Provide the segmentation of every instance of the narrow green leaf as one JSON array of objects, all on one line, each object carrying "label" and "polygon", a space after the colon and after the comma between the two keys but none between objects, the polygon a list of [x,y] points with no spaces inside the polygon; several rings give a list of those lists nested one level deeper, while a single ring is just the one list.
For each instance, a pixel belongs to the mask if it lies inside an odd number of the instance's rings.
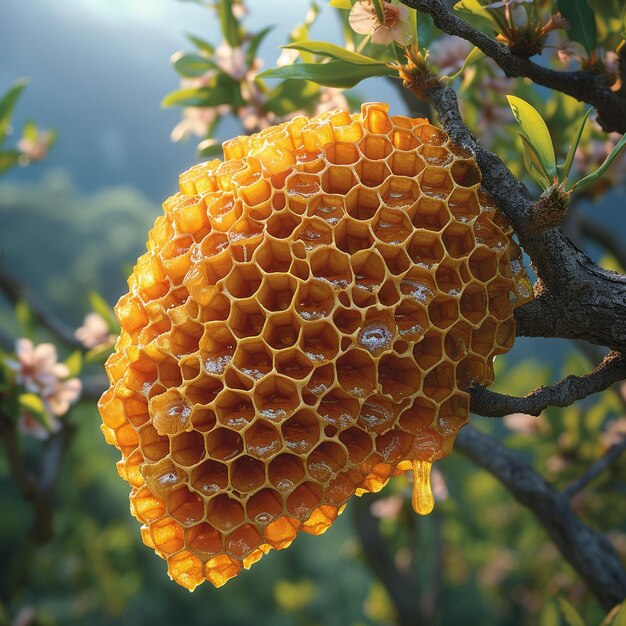
[{"label": "narrow green leaf", "polygon": [[568,32],[569,39],[581,43],[590,54],[597,47],[597,28],[594,12],[586,0],[558,0],[558,7],[560,12],[568,21],[570,25]]},{"label": "narrow green leaf", "polygon": [[559,597],[558,602],[560,610],[569,626],[586,626],[584,621],[574,606],[563,597]]},{"label": "narrow green leaf", "polygon": [[86,353],[84,358],[86,363],[91,363],[102,362],[106,360],[113,352],[113,346],[102,344],[91,349]]},{"label": "narrow green leaf", "polygon": [[379,21],[382,25],[385,21],[384,14],[384,9],[383,0],[372,0],[372,4],[373,4]]},{"label": "narrow green leaf", "polygon": [[294,49],[303,51],[340,60],[353,65],[386,65],[382,62],[358,53],[347,50],[337,45],[321,41],[299,41],[283,46],[283,48]]},{"label": "narrow green leaf", "polygon": [[0,152],[0,175],[1,175],[17,165],[19,161],[21,154],[18,150],[9,150]]},{"label": "narrow green leaf", "polygon": [[621,605],[611,625],[612,626],[626,626],[626,601],[621,604]]},{"label": "narrow green leaf", "polygon": [[328,6],[340,9],[344,9],[349,10],[351,9],[353,5],[351,1],[352,0],[330,0]]},{"label": "narrow green leaf", "polygon": [[548,175],[536,151],[523,134],[520,134],[524,150],[524,162],[527,170],[531,176],[540,186],[544,190],[550,187],[551,183]]},{"label": "narrow green leaf", "polygon": [[215,53],[215,49],[213,45],[209,42],[201,38],[191,34],[187,34],[186,36],[188,40],[194,44],[198,49],[206,53],[211,56]]},{"label": "narrow green leaf", "polygon": [[15,82],[4,95],[0,100],[0,146],[6,137],[15,106],[23,90],[24,90],[28,83],[27,79],[22,79]]},{"label": "narrow green leaf", "polygon": [[211,158],[220,157],[222,154],[222,144],[212,137],[203,141],[198,144],[198,154],[205,158]]},{"label": "narrow green leaf", "polygon": [[221,0],[217,5],[218,13],[220,21],[222,32],[228,44],[233,48],[237,47],[241,45],[241,33],[239,24],[232,11],[233,0]]},{"label": "narrow green leaf", "polygon": [[189,53],[188,54],[178,53],[172,58],[172,63],[175,69],[181,76],[190,78],[202,76],[207,72],[217,67],[214,61],[202,55]]},{"label": "narrow green leaf", "polygon": [[92,290],[88,295],[89,302],[91,309],[102,317],[106,322],[111,333],[117,334],[119,331],[119,326],[115,317],[115,315],[112,309],[105,299],[98,293]]},{"label": "narrow green leaf", "polygon": [[37,124],[34,120],[28,120],[24,125],[22,133],[23,138],[33,142],[37,140],[39,132]]},{"label": "narrow green leaf", "polygon": [[479,48],[475,47],[470,51],[464,62],[462,67],[455,73],[449,76],[444,77],[451,81],[456,79],[458,77],[472,64],[485,56],[483,52]]},{"label": "narrow green leaf", "polygon": [[561,172],[563,181],[568,179],[574,159],[581,137],[590,114],[593,109],[589,108],[585,113],[581,120],[571,143]]},{"label": "narrow green leaf", "polygon": [[300,80],[282,80],[268,95],[265,107],[280,116],[287,115],[298,110],[312,110],[319,99],[320,89],[318,85],[310,82],[303,82]]},{"label": "narrow green leaf", "polygon": [[40,396],[33,393],[24,393],[19,395],[18,399],[19,407],[24,411],[26,411],[36,419],[36,421],[50,431],[51,425],[50,417]]},{"label": "narrow green leaf", "polygon": [[394,75],[394,71],[383,64],[361,65],[355,65],[336,60],[323,64],[315,64],[301,63],[267,70],[258,76],[262,78],[280,78],[285,79],[308,80],[324,86],[342,88],[349,88],[368,78],[377,76]]},{"label": "narrow green leaf", "polygon": [[170,93],[162,100],[161,106],[166,107],[178,106],[189,107],[213,107],[223,104],[227,104],[238,107],[241,103],[241,94],[237,83],[230,77],[222,73],[216,78],[216,85],[196,88],[186,88],[177,90]]},{"label": "narrow green leaf", "polygon": [[595,182],[601,175],[605,173],[613,161],[620,153],[626,145],[626,134],[624,134],[612,150],[600,167],[596,171],[580,180],[570,187],[570,192],[577,188],[581,188]]},{"label": "narrow green leaf", "polygon": [[268,26],[252,37],[248,46],[246,53],[246,61],[249,67],[253,62],[256,57],[258,49],[261,44],[267,35],[274,27],[272,26]]},{"label": "narrow green leaf", "polygon": [[37,325],[37,318],[31,307],[26,300],[21,299],[16,302],[14,310],[15,317],[19,325],[19,329],[22,336],[32,339]]},{"label": "narrow green leaf", "polygon": [[491,26],[494,31],[500,31],[499,26],[497,22],[490,11],[483,6],[479,0],[462,0],[454,5],[455,10],[471,14],[483,19]]},{"label": "narrow green leaf", "polygon": [[557,173],[556,160],[553,143],[548,129],[545,122],[539,113],[534,107],[524,100],[515,96],[508,95],[507,98],[516,119],[521,128],[522,133],[535,150],[550,180],[553,181],[557,179]]},{"label": "narrow green leaf", "polygon": [[82,369],[83,357],[81,349],[77,349],[65,360],[65,364],[69,370],[69,377],[75,377],[79,375]]}]

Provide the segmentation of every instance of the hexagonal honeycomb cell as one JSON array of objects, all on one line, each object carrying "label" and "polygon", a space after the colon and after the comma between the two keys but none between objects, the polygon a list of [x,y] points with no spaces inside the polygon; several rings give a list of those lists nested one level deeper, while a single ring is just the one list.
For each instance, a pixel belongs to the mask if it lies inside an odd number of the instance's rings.
[{"label": "hexagonal honeycomb cell", "polygon": [[119,474],[131,484],[131,511],[142,524],[143,541],[167,561],[170,577],[190,590],[206,579],[219,587],[270,550],[286,548],[300,532],[321,535],[332,523],[352,496],[381,489],[393,474],[413,468],[415,479],[414,508],[423,514],[433,508],[428,481],[431,463],[451,451],[456,433],[469,419],[468,385],[492,383],[494,357],[512,347],[515,331],[512,309],[531,297],[530,285],[508,223],[480,185],[481,175],[472,157],[426,120],[389,116],[386,104],[370,103],[356,116],[342,110],[293,120],[248,137],[239,137],[224,144],[225,159],[199,164],[180,176],[180,192],[168,199],[129,280],[129,291],[115,308],[123,330],[107,365],[110,386],[99,403],[106,440],[120,449]]}]

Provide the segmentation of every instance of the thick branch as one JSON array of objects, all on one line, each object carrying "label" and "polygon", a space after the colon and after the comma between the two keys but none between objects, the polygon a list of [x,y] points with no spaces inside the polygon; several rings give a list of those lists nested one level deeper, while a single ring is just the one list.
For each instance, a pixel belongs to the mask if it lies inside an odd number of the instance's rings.
[{"label": "thick branch", "polygon": [[527,58],[513,54],[508,47],[473,27],[450,11],[442,0],[401,0],[404,4],[419,11],[429,14],[438,28],[448,34],[460,37],[470,42],[495,61],[508,76],[515,77],[523,76],[530,79],[537,84],[559,91],[594,106],[598,112],[598,121],[606,132],[626,132],[626,102],[611,90],[611,85],[604,74],[586,71],[563,72],[550,69],[537,64]]},{"label": "thick branch", "polygon": [[459,433],[454,447],[488,471],[502,483],[518,501],[530,510],[546,530],[564,557],[578,573],[607,612],[626,597],[626,573],[617,554],[606,537],[584,524],[570,509],[568,496],[557,491],[538,474],[533,469],[527,461],[469,425]]},{"label": "thick branch", "polygon": [[517,335],[528,336],[555,337],[583,340],[626,353],[626,277],[598,266],[564,236],[558,228],[539,230],[533,224],[532,218],[534,202],[527,189],[508,169],[501,159],[478,143],[460,116],[456,94],[453,89],[435,81],[425,95],[437,112],[441,124],[454,141],[474,154],[482,174],[482,185],[497,201],[501,209],[511,222],[523,247],[532,260],[540,279],[535,288],[536,298],[516,311]]},{"label": "thick branch", "polygon": [[471,407],[473,412],[486,417],[500,417],[513,413],[522,413],[537,416],[546,408],[550,406],[564,407],[569,406],[576,401],[607,389],[616,382],[626,378],[626,359],[618,353],[610,353],[593,371],[583,376],[570,376],[550,386],[542,386],[523,397],[514,397],[494,392],[484,387],[474,387],[471,391]]}]

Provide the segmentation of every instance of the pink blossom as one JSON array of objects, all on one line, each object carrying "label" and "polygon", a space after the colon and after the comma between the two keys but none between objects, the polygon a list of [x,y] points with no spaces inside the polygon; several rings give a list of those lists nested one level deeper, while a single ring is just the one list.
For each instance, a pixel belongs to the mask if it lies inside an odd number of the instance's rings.
[{"label": "pink blossom", "polygon": [[385,1],[383,3],[384,18],[382,24],[379,18],[372,0],[360,0],[352,7],[349,17],[349,24],[355,32],[362,35],[371,35],[373,43],[385,45],[395,42],[401,45],[408,45],[413,39],[411,26],[407,19],[408,13],[407,7],[403,5],[397,6]]},{"label": "pink blossom", "polygon": [[24,435],[32,437],[41,441],[48,439],[50,435],[59,432],[62,425],[60,420],[54,416],[49,416],[48,421],[48,426],[46,427],[31,413],[25,410],[20,416],[18,422],[18,428]]},{"label": "pink blossom", "polygon": [[504,416],[503,421],[504,425],[510,430],[517,433],[525,435],[534,435],[541,427],[541,423],[538,417],[533,416],[521,413],[516,413]]},{"label": "pink blossom", "polygon": [[447,500],[449,496],[449,493],[445,479],[442,472],[435,466],[431,469],[431,487],[435,501],[439,502]]},{"label": "pink blossom", "polygon": [[332,111],[338,109],[345,110],[349,110],[349,105],[341,89],[334,88],[322,87],[321,94],[315,109],[315,115],[325,112]]},{"label": "pink blossom", "polygon": [[626,417],[619,417],[621,418],[609,421],[604,432],[600,435],[600,440],[604,448],[607,449],[622,443],[626,440]]},{"label": "pink blossom", "polygon": [[506,7],[517,6],[526,3],[533,3],[535,0],[503,0],[495,2],[485,6],[484,8],[489,9],[505,8]]},{"label": "pink blossom", "polygon": [[373,516],[382,519],[395,519],[402,509],[404,500],[400,495],[393,495],[388,497],[375,500],[370,506],[370,511]]},{"label": "pink blossom", "polygon": [[453,36],[445,36],[434,41],[429,48],[429,60],[439,68],[440,74],[446,76],[451,75],[457,72],[462,68],[465,61],[472,48],[472,44],[461,38]]},{"label": "pink blossom", "polygon": [[90,312],[84,317],[83,325],[76,330],[74,334],[77,339],[87,348],[92,348],[104,344],[112,344],[116,338],[110,332],[109,326],[106,320],[98,313],[94,312]]},{"label": "pink blossom", "polygon": [[16,360],[8,359],[7,363],[12,370],[16,372],[16,382],[21,385],[30,393],[38,393],[53,386],[59,377],[67,375],[67,366],[57,362],[57,349],[52,343],[43,343],[35,346],[30,339],[21,338],[16,341]]},{"label": "pink blossom", "polygon": [[237,81],[243,80],[248,72],[248,67],[246,63],[245,54],[244,50],[240,47],[231,48],[227,43],[222,42],[215,51],[215,62],[220,69]]},{"label": "pink blossom", "polygon": [[[68,378],[70,374],[69,369],[66,364],[58,362],[57,348],[51,343],[45,343],[35,346],[31,340],[22,337],[16,341],[16,359],[7,359],[6,363],[15,373],[16,383],[24,387],[27,392],[36,394],[41,397],[45,408],[50,418],[51,431],[61,426],[56,426],[55,416],[61,416],[67,412],[71,404],[78,400],[82,389],[81,381],[77,378]],[[37,430],[33,426],[34,417],[25,412],[20,421],[22,426],[28,434],[33,434]]]},{"label": "pink blossom", "polygon": [[50,131],[39,132],[32,138],[22,137],[17,143],[17,147],[25,159],[26,164],[31,161],[41,161],[46,157],[49,149],[54,139],[54,134]]}]

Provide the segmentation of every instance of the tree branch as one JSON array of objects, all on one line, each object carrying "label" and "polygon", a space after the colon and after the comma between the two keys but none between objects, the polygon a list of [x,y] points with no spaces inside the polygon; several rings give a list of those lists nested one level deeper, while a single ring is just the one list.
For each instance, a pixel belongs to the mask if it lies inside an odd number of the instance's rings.
[{"label": "tree branch", "polygon": [[431,80],[429,87],[420,89],[420,94],[432,104],[438,115],[441,125],[455,142],[471,152],[475,156],[482,175],[482,185],[495,199],[512,224],[522,246],[531,258],[539,279],[535,286],[535,299],[516,310],[517,334],[523,336],[563,338],[583,340],[626,353],[626,277],[598,266],[569,240],[558,228],[538,229],[532,219],[535,203],[525,186],[513,175],[500,158],[479,144],[461,118],[456,94],[452,88]]},{"label": "tree branch", "polygon": [[626,598],[626,573],[618,556],[611,544],[602,534],[584,524],[571,510],[568,496],[557,491],[538,474],[526,460],[468,425],[460,431],[457,437],[455,447],[478,465],[484,468],[500,481],[518,501],[532,512],[547,532],[563,556],[577,572],[605,610],[609,610]]},{"label": "tree branch", "polygon": [[473,387],[470,391],[471,395],[471,408],[473,412],[486,417],[500,417],[513,413],[522,413],[537,416],[546,408],[550,406],[567,407],[576,401],[607,389],[616,382],[626,378],[626,359],[620,354],[612,352],[591,372],[583,376],[570,376],[550,386],[542,386],[523,397],[514,397],[494,392],[482,386]]},{"label": "tree branch", "polygon": [[575,480],[563,490],[563,495],[570,499],[577,493],[584,489],[587,485],[617,462],[626,449],[626,439],[620,443],[614,445],[601,457],[582,474],[579,478]]},{"label": "tree branch", "polygon": [[7,296],[10,301],[14,304],[23,299],[27,302],[39,322],[52,333],[61,341],[68,346],[74,348],[83,348],[82,344],[76,339],[71,329],[58,319],[47,312],[31,291],[0,269],[0,288]]},{"label": "tree branch", "polygon": [[352,519],[363,550],[364,556],[369,567],[385,587],[393,602],[397,612],[398,626],[414,626],[421,622],[420,599],[419,589],[413,576],[399,571],[389,550],[386,542],[379,529],[378,521],[370,512],[371,499],[365,498],[354,498],[352,505]]},{"label": "tree branch", "polygon": [[508,76],[529,78],[535,83],[561,92],[594,106],[598,112],[598,121],[606,132],[626,132],[626,102],[611,90],[611,85],[606,76],[598,72],[582,71],[566,72],[553,70],[537,64],[527,58],[512,53],[509,47],[478,30],[450,11],[442,0],[401,0],[403,4],[430,15],[438,28],[448,34],[460,37],[470,42],[480,49],[487,56],[493,59]]}]

